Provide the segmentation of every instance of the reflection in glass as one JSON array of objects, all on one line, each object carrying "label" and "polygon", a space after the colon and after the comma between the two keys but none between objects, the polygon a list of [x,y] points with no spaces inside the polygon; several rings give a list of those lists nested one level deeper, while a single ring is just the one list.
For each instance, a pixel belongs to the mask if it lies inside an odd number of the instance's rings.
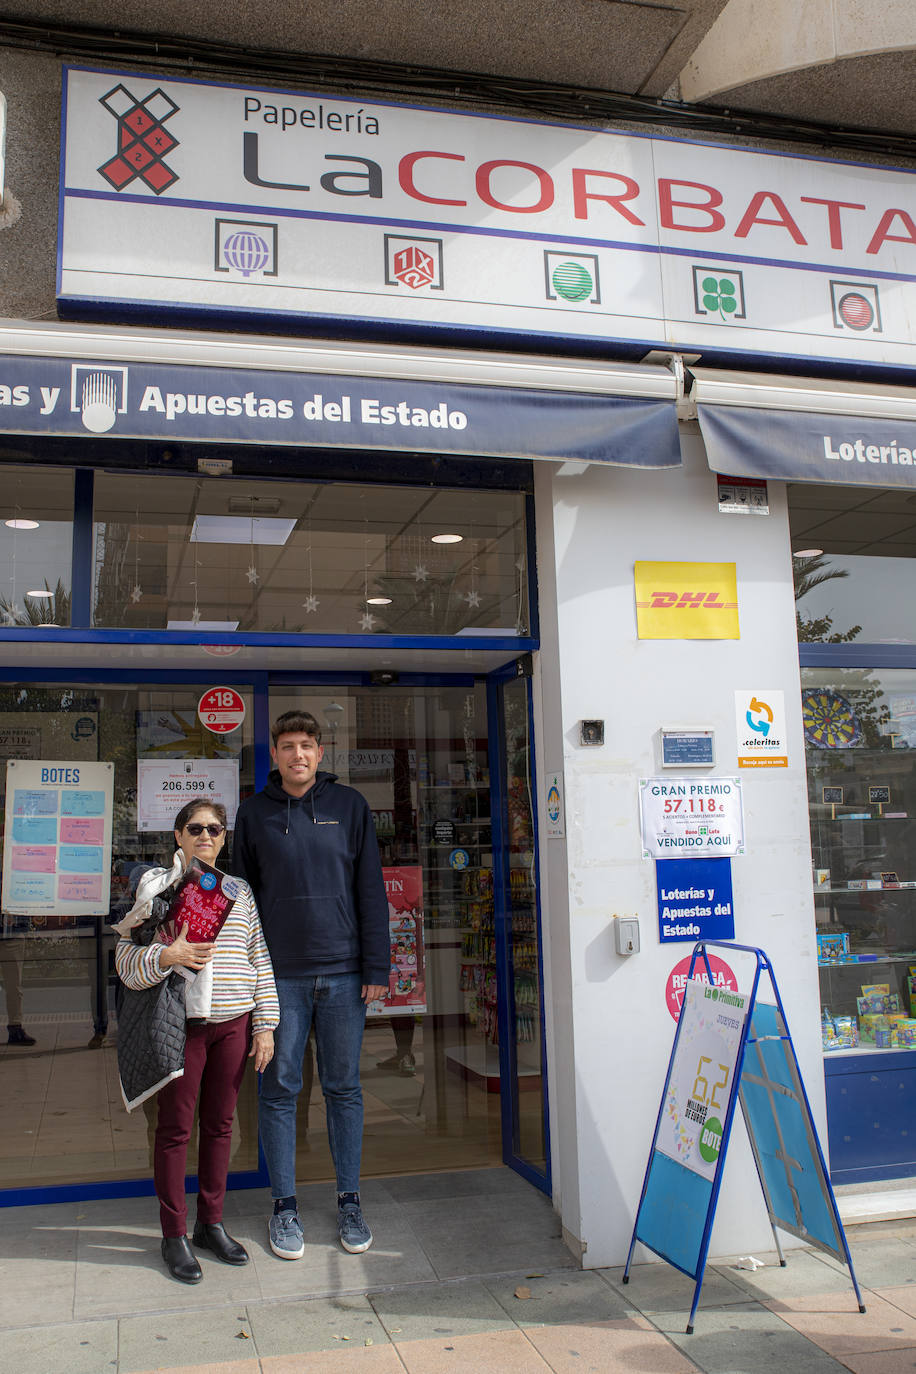
[{"label": "reflection in glass", "polygon": [[[226,482],[217,478],[97,474],[95,482],[93,624],[152,629],[207,628],[246,632],[411,634],[526,634],[528,627],[524,497],[518,493],[327,483]],[[444,544],[432,540],[444,530],[461,532],[460,542]]]},{"label": "reflection in glass", "polygon": [[71,619],[71,558],[73,505],[73,472],[41,465],[33,468],[5,467],[2,471],[2,496],[0,500],[0,625],[22,627],[69,626]]}]

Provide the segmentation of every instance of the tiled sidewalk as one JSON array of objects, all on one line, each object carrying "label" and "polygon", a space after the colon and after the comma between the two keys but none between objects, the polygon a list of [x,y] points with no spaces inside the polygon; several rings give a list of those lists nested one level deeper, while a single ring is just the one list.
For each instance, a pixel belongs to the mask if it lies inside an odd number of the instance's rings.
[{"label": "tiled sidewalk", "polygon": [[768,1254],[766,1267],[752,1274],[725,1258],[708,1267],[694,1335],[683,1333],[694,1285],[665,1264],[638,1265],[624,1288],[621,1269],[580,1272],[561,1242],[556,1216],[545,1199],[508,1170],[377,1180],[364,1188],[365,1209],[379,1239],[367,1255],[347,1257],[338,1248],[325,1188],[306,1189],[299,1197],[309,1244],[305,1260],[284,1265],[266,1246],[266,1197],[260,1192],[230,1193],[225,1220],[250,1249],[252,1263],[238,1271],[201,1254],[204,1283],[189,1288],[171,1281],[160,1262],[154,1199],[113,1201],[0,1211],[0,1367],[21,1374],[143,1374],[434,1374],[618,1374],[783,1374],[913,1374],[916,1369],[916,1221],[900,1221],[851,1228],[850,1242],[868,1313],[859,1314],[846,1269],[815,1252],[790,1250],[785,1270]]}]

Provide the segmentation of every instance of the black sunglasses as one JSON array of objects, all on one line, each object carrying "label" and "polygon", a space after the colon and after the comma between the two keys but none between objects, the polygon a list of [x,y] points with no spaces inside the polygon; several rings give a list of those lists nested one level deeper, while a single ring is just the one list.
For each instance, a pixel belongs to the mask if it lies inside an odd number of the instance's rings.
[{"label": "black sunglasses", "polygon": [[201,823],[192,822],[185,825],[185,830],[193,837],[197,838],[205,831],[214,839],[218,837],[224,832],[225,828],[222,824],[216,823],[203,824]]}]

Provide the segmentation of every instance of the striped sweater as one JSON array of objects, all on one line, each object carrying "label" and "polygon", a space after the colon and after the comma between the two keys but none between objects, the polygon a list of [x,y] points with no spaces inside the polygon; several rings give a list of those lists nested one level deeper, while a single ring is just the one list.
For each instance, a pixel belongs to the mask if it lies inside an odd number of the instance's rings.
[{"label": "striped sweater", "polygon": [[[242,890],[230,910],[216,940],[213,955],[213,994],[209,1021],[222,1022],[253,1010],[252,1032],[275,1029],[279,1022],[279,1005],[271,962],[254,899],[248,884],[240,883]],[[115,954],[117,973],[126,986],[136,990],[152,987],[165,979],[172,969],[160,967],[160,955],[165,946],[157,940],[145,947],[136,944],[128,937],[122,937],[117,943]]]}]

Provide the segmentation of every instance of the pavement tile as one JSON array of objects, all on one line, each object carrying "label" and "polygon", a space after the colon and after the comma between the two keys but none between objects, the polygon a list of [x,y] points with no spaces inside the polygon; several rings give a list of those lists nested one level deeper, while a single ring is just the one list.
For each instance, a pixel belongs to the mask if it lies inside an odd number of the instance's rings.
[{"label": "pavement tile", "polygon": [[[655,1262],[631,1266],[628,1285],[622,1283],[624,1267],[595,1270],[629,1305],[643,1312],[668,1311],[682,1306],[686,1316],[692,1304],[696,1281],[665,1263]],[[707,1308],[748,1302],[748,1293],[730,1277],[711,1267],[706,1271],[701,1292],[701,1306]]]},{"label": "pavement tile", "polygon": [[222,1364],[256,1364],[257,1353],[250,1338],[251,1329],[243,1306],[230,1304],[211,1311],[172,1312],[122,1317],[119,1324],[119,1357],[118,1374],[139,1374],[152,1368],[173,1371],[182,1368],[213,1365],[223,1374]]},{"label": "pavement tile", "polygon": [[[77,1257],[77,1235],[75,1231],[46,1227],[0,1232],[0,1289],[4,1297],[0,1311],[0,1327],[44,1326],[71,1320],[74,1314],[74,1295],[78,1272]],[[43,1219],[47,1221],[48,1209],[44,1208]]]},{"label": "pavement tile", "polygon": [[[799,1296],[829,1292],[853,1292],[849,1270],[845,1267],[838,1268],[816,1252],[795,1249],[786,1253],[786,1266],[781,1267],[775,1251],[757,1257],[764,1260],[764,1267],[755,1271],[743,1270],[736,1267],[735,1259],[717,1260],[715,1265],[707,1268],[707,1280],[712,1269],[754,1299],[779,1298],[783,1296]],[[706,1302],[706,1281],[700,1301]]]},{"label": "pavement tile", "polygon": [[[912,1316],[916,1318],[916,1282],[909,1281],[906,1286],[889,1287],[872,1290],[879,1297]],[[869,1294],[865,1299],[867,1307],[871,1295]]]},{"label": "pavement tile", "polygon": [[526,1196],[532,1192],[531,1186],[514,1171],[507,1168],[497,1168],[461,1172],[455,1171],[390,1178],[384,1181],[392,1197],[404,1203],[482,1196],[497,1194],[504,1196],[508,1194]]},{"label": "pavement tile", "polygon": [[900,1350],[876,1352],[856,1355],[851,1353],[843,1356],[843,1363],[855,1374],[913,1374],[916,1369],[916,1348],[911,1347]]},{"label": "pavement tile", "polygon": [[[861,1287],[876,1288],[899,1285],[902,1277],[910,1275],[916,1276],[916,1243],[895,1235],[862,1240],[857,1237],[847,1237],[856,1277]],[[825,1261],[847,1273],[846,1266],[829,1256],[825,1256]]]},{"label": "pavement tile", "polygon": [[513,1329],[397,1343],[396,1348],[407,1374],[477,1374],[489,1370],[504,1374],[548,1374],[550,1367],[520,1330]]},{"label": "pavement tile", "polygon": [[119,1316],[125,1312],[140,1313],[163,1310],[180,1311],[223,1303],[236,1303],[263,1297],[253,1264],[242,1267],[224,1265],[205,1251],[197,1252],[204,1276],[201,1284],[189,1285],[173,1280],[161,1259],[161,1234],[138,1229],[100,1229],[80,1232],[74,1307],[74,1315],[79,1319],[106,1315]]},{"label": "pavement tile", "polygon": [[250,1238],[244,1240],[261,1286],[260,1297],[271,1298],[329,1295],[367,1290],[385,1285],[424,1283],[436,1278],[436,1273],[396,1203],[374,1210],[371,1221],[375,1240],[372,1248],[362,1254],[352,1255],[341,1250],[337,1234],[335,1213],[326,1209],[308,1220],[303,1216],[306,1244],[304,1257],[296,1262],[279,1259],[269,1248],[267,1229],[260,1221],[252,1222]]},{"label": "pavement tile", "polygon": [[765,1305],[806,1338],[838,1359],[846,1354],[890,1350],[916,1346],[916,1319],[872,1292],[863,1295],[867,1312],[859,1312],[854,1293],[843,1294],[831,1293],[821,1295],[770,1301]]},{"label": "pavement tile", "polygon": [[515,1329],[515,1324],[484,1284],[471,1282],[428,1285],[369,1294],[369,1300],[388,1334],[395,1343],[434,1337],[448,1337]]},{"label": "pavement tile", "polygon": [[51,1370],[62,1370],[69,1374],[115,1374],[118,1357],[118,1331],[116,1321],[84,1323],[69,1323],[8,1331],[2,1336],[3,1366],[16,1374],[47,1374]]},{"label": "pavement tile", "polygon": [[750,1304],[742,1307],[730,1306],[704,1310],[702,1304],[696,1313],[694,1334],[686,1335],[687,1310],[652,1314],[653,1323],[684,1353],[707,1374],[772,1374],[773,1370],[796,1374],[843,1374],[843,1366],[760,1304]]},{"label": "pavement tile", "polygon": [[[614,1290],[594,1271],[572,1270],[535,1277],[519,1274],[485,1281],[485,1286],[508,1315],[517,1325],[526,1329],[549,1323],[573,1323],[602,1322],[635,1316],[632,1304]],[[521,1287],[529,1291],[530,1297],[517,1297],[515,1291]],[[641,1317],[640,1324],[647,1325]]]},{"label": "pavement tile", "polygon": [[[310,1354],[306,1365],[300,1356],[289,1356],[267,1357],[261,1360],[260,1367],[262,1374],[352,1374],[400,1374],[404,1374],[404,1365],[391,1345],[367,1347],[362,1346],[331,1351],[323,1351]],[[224,1374],[222,1368],[213,1374]]]},{"label": "pavement tile", "polygon": [[247,1309],[253,1342],[259,1356],[285,1356],[336,1348],[346,1338],[345,1343],[354,1347],[362,1346],[368,1338],[375,1346],[389,1343],[386,1333],[367,1297],[359,1296],[332,1298],[315,1298],[294,1302],[249,1303]]},{"label": "pavement tile", "polygon": [[692,1374],[698,1367],[663,1336],[631,1321],[621,1320],[537,1327],[523,1327],[525,1334],[555,1374],[619,1374],[687,1374]]}]

